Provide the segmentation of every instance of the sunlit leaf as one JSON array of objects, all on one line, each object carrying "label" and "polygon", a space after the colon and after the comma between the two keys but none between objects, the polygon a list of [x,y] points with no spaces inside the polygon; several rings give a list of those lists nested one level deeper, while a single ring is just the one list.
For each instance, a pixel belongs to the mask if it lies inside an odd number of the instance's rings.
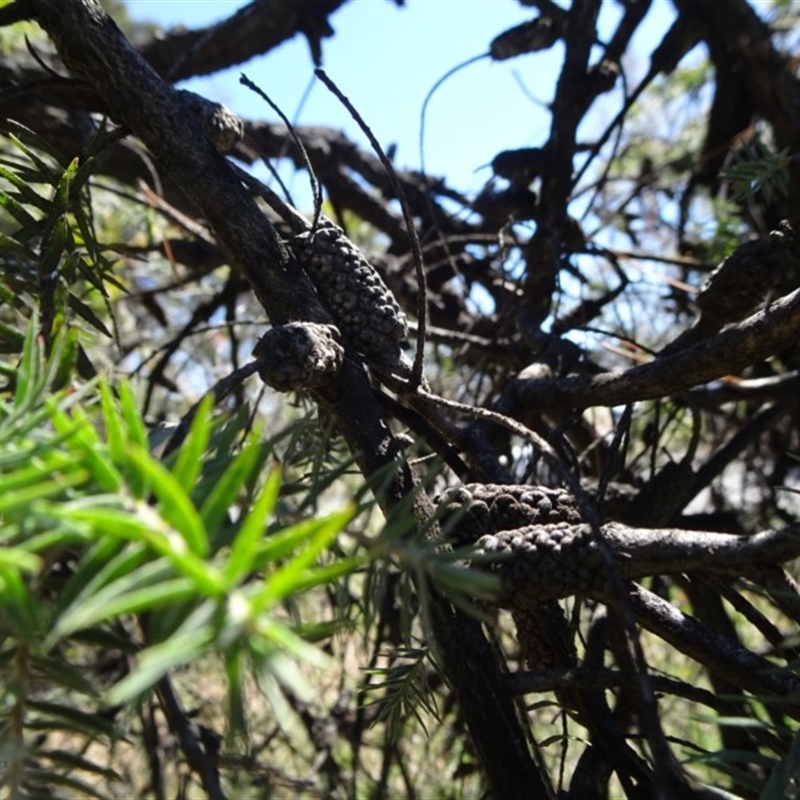
[{"label": "sunlit leaf", "polygon": [[52,479],[47,479],[5,492],[0,498],[0,513],[6,513],[21,507],[28,511],[32,502],[61,494],[68,488],[79,486],[87,482],[91,476],[90,471],[84,469],[71,472]]},{"label": "sunlit leaf", "polygon": [[181,487],[188,497],[196,484],[203,465],[203,457],[207,448],[210,435],[211,423],[210,413],[213,406],[213,398],[206,394],[196,411],[189,432],[181,446],[177,459],[172,469],[172,474],[175,480]]},{"label": "sunlit leaf", "polygon": [[218,527],[231,506],[238,498],[258,461],[260,445],[254,441],[245,446],[216,482],[208,495],[202,502],[200,506],[200,514],[206,529],[210,531]]},{"label": "sunlit leaf", "polygon": [[253,602],[257,610],[265,610],[278,600],[283,598],[295,590],[302,580],[305,569],[311,565],[319,555],[345,527],[352,516],[352,510],[348,508],[324,518],[312,520],[310,524],[301,523],[296,527],[301,527],[305,530],[307,541],[305,549],[267,577],[263,590]]},{"label": "sunlit leaf", "polygon": [[6,620],[14,629],[15,633],[22,641],[39,644],[41,633],[40,607],[16,566],[7,566],[0,563],[0,607]]},{"label": "sunlit leaf", "polygon": [[30,187],[29,182],[25,180],[16,172],[7,168],[0,163],[0,177],[7,181],[15,187],[24,202],[44,210],[48,208],[50,204],[51,200],[40,195]]},{"label": "sunlit leaf", "polygon": [[26,229],[31,230],[37,226],[37,221],[22,205],[5,192],[0,189],[0,206],[22,225]]},{"label": "sunlit leaf", "polygon": [[209,545],[203,521],[187,493],[169,470],[151,456],[147,451],[133,446],[130,453],[131,462],[145,477],[159,501],[159,512],[163,519],[182,535],[186,544],[192,553],[202,556],[206,555],[209,549]]},{"label": "sunlit leaf", "polygon": [[9,568],[22,572],[36,573],[41,567],[42,561],[40,557],[19,548],[2,548],[0,551],[0,574],[2,574],[2,570]]},{"label": "sunlit leaf", "polygon": [[281,476],[279,470],[272,470],[265,485],[253,506],[249,510],[231,546],[231,552],[223,571],[223,575],[228,587],[233,587],[243,577],[254,570],[261,540],[265,537],[267,519],[273,511],[278,496]]},{"label": "sunlit leaf", "polygon": [[126,615],[156,610],[169,604],[196,597],[196,588],[194,582],[188,578],[178,578],[155,581],[148,585],[140,585],[140,570],[106,586],[92,595],[86,602],[75,606],[69,611],[61,616],[47,642],[54,642],[69,635],[75,631],[100,623],[120,618]]},{"label": "sunlit leaf", "polygon": [[76,448],[80,444],[80,455],[92,478],[97,484],[101,491],[112,493],[118,491],[124,483],[121,476],[100,445],[96,430],[85,420],[75,420],[71,418],[61,410],[53,399],[48,399],[45,404],[53,427]]},{"label": "sunlit leaf", "polygon": [[62,518],[90,526],[96,535],[108,534],[135,542],[146,543],[159,555],[165,556],[179,573],[194,580],[197,590],[210,596],[217,596],[222,590],[221,579],[210,565],[190,550],[186,540],[147,504],[139,502],[133,512],[118,508],[97,506],[89,507],[73,504],[51,512]]},{"label": "sunlit leaf", "polygon": [[138,408],[137,403],[129,383],[122,381],[118,388],[123,418],[127,426],[128,437],[131,442],[146,450],[148,440],[147,431]]},{"label": "sunlit leaf", "polygon": [[214,642],[214,632],[212,627],[208,625],[180,635],[174,635],[164,642],[148,648],[140,653],[134,671],[113,687],[107,694],[106,701],[111,705],[128,702],[138,697],[147,691],[172,669],[197,660]]},{"label": "sunlit leaf", "polygon": [[[47,139],[28,127],[14,120],[6,120],[5,124],[11,133],[9,137],[16,147],[28,157],[36,167],[39,174],[43,180],[47,179],[50,183],[55,184],[66,167],[68,162],[64,155],[57,150]],[[55,162],[56,167],[50,165],[41,157],[42,153],[47,154]]]}]

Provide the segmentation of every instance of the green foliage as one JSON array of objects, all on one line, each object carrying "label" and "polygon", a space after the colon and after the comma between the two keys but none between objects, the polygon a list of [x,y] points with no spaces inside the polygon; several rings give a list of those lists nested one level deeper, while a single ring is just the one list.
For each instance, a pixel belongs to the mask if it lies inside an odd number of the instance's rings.
[{"label": "green foliage", "polygon": [[[313,702],[318,692],[314,671],[336,667],[328,653],[333,636],[347,626],[363,625],[366,642],[375,633],[387,575],[401,576],[405,612],[404,641],[420,633],[411,606],[427,603],[430,583],[474,613],[472,598],[489,596],[496,581],[465,566],[468,553],[448,553],[410,528],[412,497],[379,532],[365,535],[384,476],[365,486],[353,479],[354,459],[310,413],[263,441],[245,408],[235,415],[213,417],[210,401],[201,402],[181,446],[160,461],[163,436],[145,423],[133,384],[88,378],[96,343],[113,337],[113,309],[127,282],[124,268],[112,272],[112,250],[100,242],[90,178],[102,136],[82,159],[65,159],[30,130],[8,122],[9,131],[0,150],[0,373],[7,381],[0,391],[0,669],[5,688],[0,713],[0,782],[9,796],[104,796],[129,782],[110,755],[127,742],[145,752],[140,717],[149,704],[163,707],[162,692],[176,674],[206,665],[208,684],[224,688],[226,702],[214,722],[246,746],[252,735],[252,688],[254,684],[283,719],[288,696]],[[420,722],[437,707],[422,660],[403,672],[387,672],[376,721],[394,732],[402,714]],[[336,614],[324,617],[317,610],[326,591],[338,595]],[[326,514],[331,490],[341,498],[343,485],[354,500]],[[419,599],[408,576],[414,574],[425,588]],[[399,646],[401,664],[415,651]],[[355,607],[347,598],[360,595],[364,600]]]},{"label": "green foliage", "polygon": [[731,165],[721,174],[731,185],[732,199],[737,203],[761,194],[767,203],[772,203],[778,196],[785,197],[788,192],[790,155],[787,148],[779,152],[774,152],[757,136],[745,141],[736,152],[736,156]]},{"label": "green foliage", "polygon": [[[353,479],[354,458],[309,414],[264,440],[245,409],[230,417],[213,416],[210,399],[200,404],[181,446],[160,460],[164,437],[146,424],[134,386],[124,380],[113,385],[86,368],[97,341],[112,338],[114,303],[125,291],[125,270],[112,271],[112,250],[101,243],[92,203],[91,172],[105,139],[99,136],[85,157],[67,160],[31,131],[8,122],[9,132],[0,148],[0,373],[6,381],[0,390],[0,672],[5,689],[0,710],[0,784],[9,796],[104,796],[127,780],[109,757],[123,742],[146,748],[137,720],[148,704],[163,704],[162,692],[176,674],[205,663],[210,683],[224,687],[227,702],[215,722],[242,743],[250,740],[252,688],[255,683],[281,717],[288,697],[315,699],[314,671],[335,666],[327,652],[337,631],[362,623],[366,642],[379,624],[386,575],[401,576],[405,642],[420,634],[412,606],[421,605],[423,620],[431,584],[475,614],[474,598],[489,598],[497,581],[467,568],[468,552],[447,552],[410,526],[412,497],[377,533],[365,534],[385,476],[365,485]],[[399,664],[386,671],[375,722],[397,732],[401,717],[438,719],[423,650],[399,645]],[[340,597],[335,615],[323,618],[316,610],[325,591]],[[321,514],[331,489],[341,498],[343,484],[354,500]],[[425,588],[418,599],[410,575]],[[346,598],[359,595],[363,600],[356,607]]]},{"label": "green foliage", "polygon": [[380,710],[376,721],[386,721],[388,734],[392,741],[397,741],[403,732],[404,724],[413,717],[427,733],[424,719],[421,712],[425,712],[436,721],[440,721],[440,716],[428,678],[427,665],[429,654],[426,648],[401,648],[397,652],[386,655],[392,662],[390,666],[370,669],[366,673],[380,680],[368,684],[369,691],[379,695],[375,700],[369,701],[380,704]]},{"label": "green foliage", "polygon": [[[264,538],[279,496],[280,472],[273,468],[259,489],[248,489],[268,447],[253,434],[239,449],[222,452],[208,402],[201,405],[182,447],[164,464],[147,451],[146,430],[129,386],[122,384],[117,395],[104,383],[77,391],[52,387],[64,349],[65,335],[58,336],[48,359],[36,333],[36,314],[26,336],[15,389],[0,395],[0,635],[2,642],[0,661],[5,686],[0,725],[0,758],[5,764],[2,781],[11,797],[36,796],[44,785],[87,792],[86,774],[102,769],[88,760],[47,750],[35,731],[73,730],[109,742],[121,733],[112,707],[141,700],[169,671],[214,652],[223,656],[233,720],[243,720],[241,683],[244,665],[304,692],[299,671],[285,669],[287,657],[323,667],[328,660],[281,611],[281,601],[353,571],[364,560],[355,557],[318,563],[321,555],[352,519],[352,508],[297,522]],[[126,654],[126,668],[118,680],[93,680],[79,668],[88,643],[114,644]],[[200,496],[195,490],[211,454],[225,462],[215,491]],[[234,523],[227,519],[231,506],[241,500],[244,511]],[[139,633],[129,634],[132,619],[138,619]]]},{"label": "green foliage", "polygon": [[761,790],[760,800],[787,800],[800,797],[800,729],[794,733],[789,751],[781,761],[773,765],[768,780]]},{"label": "green foliage", "polygon": [[[180,735],[182,722],[200,737],[201,751],[231,797],[412,795],[477,796],[483,791],[463,719],[435,661],[436,643],[427,636],[434,591],[489,625],[498,657],[513,671],[527,668],[508,613],[486,618],[498,585],[468,549],[455,551],[419,518],[417,498],[409,496],[384,520],[375,501],[396,477],[396,463],[364,483],[352,455],[306,397],[278,399],[254,382],[233,384],[263,322],[263,310],[225,263],[219,244],[167,181],[148,190],[104,157],[124,132],[102,127],[88,147],[67,157],[32,130],[5,120],[0,125],[0,708],[0,793],[13,797],[194,796],[198,779],[209,796],[217,796]],[[410,197],[429,259],[431,320],[427,353],[432,385],[477,406],[498,404],[553,440],[590,492],[598,481],[619,510],[630,491],[653,506],[658,521],[672,498],[708,483],[695,508],[726,529],[733,509],[743,532],[769,505],[761,488],[782,474],[757,430],[734,466],[745,472],[739,497],[728,473],[715,485],[707,475],[745,439],[742,419],[758,418],[759,398],[719,401],[700,392],[653,393],[623,411],[504,402],[525,362],[541,360],[558,380],[651,359],[696,311],[690,300],[707,272],[753,233],[766,204],[780,208],[790,190],[792,154],[766,139],[770,121],[711,137],[708,109],[736,92],[717,92],[714,61],[694,50],[640,94],[626,63],[632,50],[619,62],[631,83],[617,86],[634,101],[599,140],[600,117],[581,123],[575,151],[567,154],[562,120],[553,120],[552,166],[531,174],[539,214],[490,216],[439,180]],[[708,678],[693,657],[644,635],[653,676],[668,679],[657,708],[671,747],[697,780],[730,786],[745,796],[795,797],[800,758],[795,721],[783,706],[732,689],[728,698],[690,692]],[[383,260],[394,286],[411,305],[392,202],[370,159],[327,164],[323,130],[311,141],[332,203],[324,207],[367,250],[394,244]],[[531,735],[559,792],[593,736],[564,692],[527,702]],[[551,486],[554,475],[535,449],[495,433],[474,440],[466,425],[441,428],[471,466]],[[632,692],[623,684],[602,689],[622,738],[634,764],[653,765]],[[438,440],[416,427],[405,453],[431,495],[463,477],[433,460]],[[757,614],[774,615],[774,608],[759,597],[748,613],[730,615],[743,644],[779,662],[791,645],[775,635],[752,637]],[[583,658],[603,622],[593,602],[574,602],[569,627]],[[566,72],[549,109],[582,107],[595,80],[569,87]],[[32,32],[49,62],[42,31],[28,24],[0,31],[0,51],[21,47]],[[797,50],[793,5],[774,0],[765,13],[785,24],[785,51]],[[164,447],[172,422],[193,405],[191,425],[174,451]],[[149,29],[127,18],[122,0],[101,0],[132,37]],[[606,657],[583,660],[628,669],[611,639]],[[685,579],[659,575],[651,584],[662,597]],[[779,448],[797,448],[794,428],[774,428]],[[749,751],[724,736],[736,727],[753,734]],[[193,403],[212,383],[230,390],[224,398]],[[385,404],[386,418],[396,431],[412,420]],[[730,700],[730,714],[710,702],[707,717],[691,712],[709,699]],[[589,107],[616,114],[617,91]],[[555,102],[564,88],[578,89],[578,104]],[[777,377],[783,355],[754,377]],[[670,525],[692,524],[675,502]],[[573,168],[581,173],[570,199],[565,194]],[[683,44],[671,41],[660,54],[677,57]],[[180,699],[177,725],[169,696]],[[103,159],[103,180],[92,174]]]},{"label": "green foliage", "polygon": [[[67,159],[33,131],[15,122],[6,120],[7,135],[0,145],[0,352],[18,353],[21,345],[20,329],[38,306],[41,316],[42,333],[48,341],[61,326],[66,325],[83,333],[111,338],[112,333],[97,311],[109,302],[109,292],[124,289],[112,273],[113,263],[98,244],[88,183],[95,165],[96,155],[104,148],[107,138],[98,133],[82,158]],[[78,344],[83,374],[93,373],[82,347]]]}]

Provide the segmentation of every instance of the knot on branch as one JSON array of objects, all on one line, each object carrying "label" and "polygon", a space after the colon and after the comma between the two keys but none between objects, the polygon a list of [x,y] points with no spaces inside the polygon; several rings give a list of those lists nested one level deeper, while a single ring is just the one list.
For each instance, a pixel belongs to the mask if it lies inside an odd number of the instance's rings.
[{"label": "knot on branch", "polygon": [[278,391],[307,390],[319,385],[329,374],[338,372],[342,365],[344,350],[339,340],[338,330],[333,326],[304,322],[296,322],[271,328],[257,343],[253,351],[258,360],[258,372],[264,382]]},{"label": "knot on branch", "polygon": [[493,39],[490,45],[490,54],[493,60],[498,61],[505,60],[528,53],[549,49],[564,33],[568,15],[559,8],[555,7],[533,20],[525,22],[501,33]]},{"label": "knot on branch", "polygon": [[800,242],[792,224],[785,220],[765,238],[747,241],[740,245],[713,270],[699,290],[695,303],[701,314],[694,325],[663,350],[663,354],[669,354],[716,333],[727,325],[738,322],[758,310],[767,302],[790,293],[800,286]]},{"label": "knot on branch", "polygon": [[211,101],[195,93],[182,89],[179,93],[188,111],[196,116],[208,137],[217,151],[223,154],[231,152],[242,140],[244,136],[244,123],[235,113],[222,104]]},{"label": "knot on branch", "polygon": [[312,281],[323,298],[342,333],[363,356],[380,367],[395,371],[405,358],[402,349],[408,334],[406,319],[395,298],[379,274],[338,226],[326,219],[321,219],[316,230],[299,234],[290,242],[298,260],[308,272]]},{"label": "knot on branch", "polygon": [[788,222],[784,222],[766,238],[746,242],[725,258],[710,275],[698,293],[696,304],[703,314],[718,317],[720,323],[734,322],[756,309],[771,295],[783,295],[795,289],[800,282],[800,271],[798,267],[798,246],[794,232]]},{"label": "knot on branch", "polygon": [[476,542],[483,535],[540,524],[563,523],[579,524],[582,520],[574,500],[568,490],[520,485],[469,484],[442,492],[436,499],[437,504],[444,510],[446,518],[452,518],[454,523],[451,538],[461,544]]}]

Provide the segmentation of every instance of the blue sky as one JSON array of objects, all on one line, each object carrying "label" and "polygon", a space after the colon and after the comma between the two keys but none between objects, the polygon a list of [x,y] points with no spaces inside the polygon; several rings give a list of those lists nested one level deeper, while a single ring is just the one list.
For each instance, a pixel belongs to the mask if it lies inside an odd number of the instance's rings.
[{"label": "blue sky", "polygon": [[[337,34],[323,43],[324,69],[354,103],[384,146],[396,142],[398,165],[418,169],[420,112],[427,92],[444,73],[461,62],[487,51],[493,36],[536,15],[534,9],[523,7],[513,0],[408,0],[401,9],[389,0],[352,0],[329,18]],[[476,190],[492,175],[485,166],[500,149],[539,145],[546,140],[550,117],[525,92],[544,104],[551,99],[561,57],[559,44],[550,51],[493,64],[488,58],[465,68],[439,87],[427,110],[424,165],[429,174],[447,177],[450,184],[462,190]],[[211,78],[187,83],[187,87],[226,104],[247,118],[275,120],[275,115],[261,100],[237,82],[241,71],[263,88],[290,118],[294,118],[314,72],[306,42],[299,36],[271,52]],[[133,19],[152,21],[165,28],[178,24],[194,29],[223,18],[246,3],[229,0],[128,0],[129,13]],[[368,146],[348,114],[318,81],[297,116],[301,124],[323,124],[345,130],[353,140]],[[625,64],[633,83],[647,68],[647,48],[660,39],[673,14],[670,0],[656,0],[637,38],[643,56]],[[605,0],[600,31],[620,13],[617,1]],[[619,107],[619,92],[603,100],[602,119],[609,120]]]}]

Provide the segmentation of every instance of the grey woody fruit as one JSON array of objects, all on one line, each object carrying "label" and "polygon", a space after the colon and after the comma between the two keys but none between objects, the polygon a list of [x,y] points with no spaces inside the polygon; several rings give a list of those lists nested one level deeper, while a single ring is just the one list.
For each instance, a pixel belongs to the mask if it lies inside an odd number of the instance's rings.
[{"label": "grey woody fruit", "polygon": [[398,372],[397,367],[405,362],[402,348],[408,334],[406,319],[393,295],[377,271],[365,258],[339,227],[329,220],[321,218],[316,231],[298,234],[290,242],[298,260],[306,270],[326,304],[342,333],[358,352],[380,367]]},{"label": "grey woody fruit", "polygon": [[474,542],[484,535],[536,525],[548,525],[564,523],[579,524],[582,520],[575,501],[566,489],[515,485],[467,484],[444,492],[436,498],[437,505],[445,512],[445,518],[454,515],[457,522],[450,536],[460,543]]},{"label": "grey woody fruit", "polygon": [[258,371],[263,381],[278,391],[304,390],[313,388],[341,368],[344,350],[340,343],[337,329],[332,326],[306,322],[296,322],[272,328],[265,333],[254,348],[254,354],[258,359]]}]

